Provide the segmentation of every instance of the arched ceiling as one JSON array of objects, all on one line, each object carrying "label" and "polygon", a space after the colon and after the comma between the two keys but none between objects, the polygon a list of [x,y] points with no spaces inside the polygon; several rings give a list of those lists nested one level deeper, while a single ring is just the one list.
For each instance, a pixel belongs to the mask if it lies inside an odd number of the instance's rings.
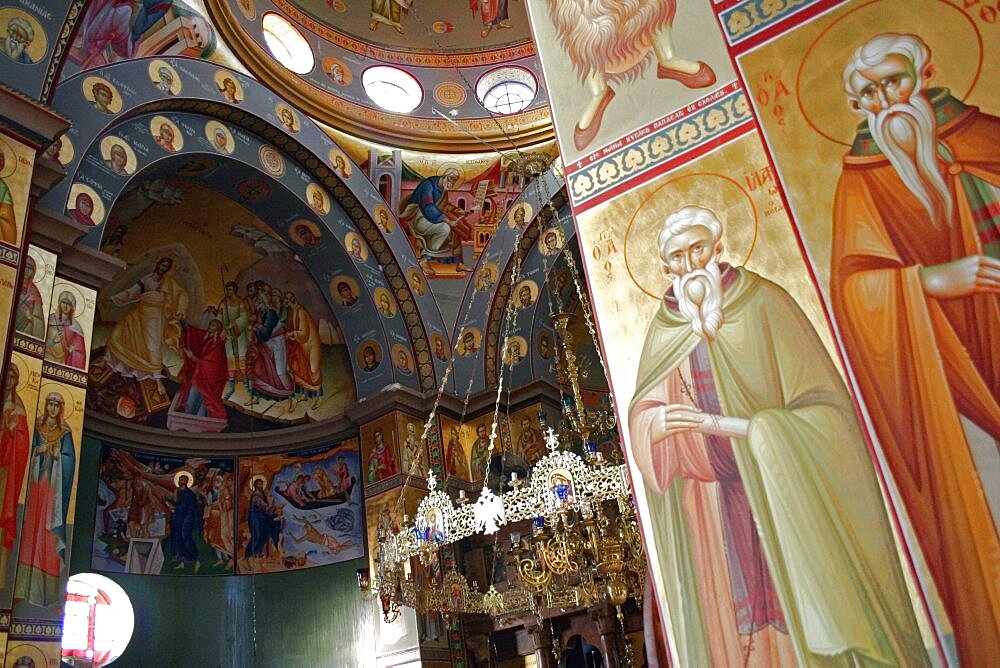
[{"label": "arched ceiling", "polygon": [[[562,171],[550,165],[556,153],[549,124],[547,103],[522,3],[509,2],[509,27],[484,27],[478,3],[423,0],[401,15],[401,33],[384,21],[371,30],[372,3],[303,0],[172,0],[163,16],[140,34],[124,11],[116,24],[102,23],[98,4],[84,7],[50,105],[74,122],[58,154],[68,176],[43,199],[42,205],[73,216],[78,193],[87,192],[97,204],[84,244],[107,251],[118,230],[128,228],[127,272],[142,273],[158,250],[173,243],[190,244],[209,226],[214,239],[274,251],[302,269],[295,280],[275,279],[270,287],[305,295],[329,346],[342,342],[343,373],[353,401],[370,398],[387,388],[402,388],[427,398],[443,383],[452,397],[487,392],[503,375],[505,386],[555,381],[547,351],[552,339],[546,283],[565,269],[557,255],[542,248],[548,230],[559,229],[557,246],[574,243],[571,216],[564,202]],[[461,174],[447,201],[466,211],[467,233],[460,238],[464,269],[446,263],[423,266],[418,242],[400,216],[422,184],[441,175],[449,167]],[[332,56],[358,75],[372,64],[392,64],[415,75],[424,87],[424,103],[411,114],[385,114],[368,100],[356,75],[353,87],[332,85],[322,61]],[[492,119],[476,98],[474,86],[482,74],[511,64],[538,77],[538,94],[525,112]],[[272,11],[294,22],[316,56],[316,67],[303,79],[277,63],[263,40],[261,18]],[[275,424],[287,426],[317,421],[344,426],[343,412],[309,409],[296,403]],[[165,185],[211,212],[173,208],[161,201],[137,211],[136,202]],[[201,272],[209,288],[187,314],[191,323],[206,325],[223,278]],[[248,282],[256,281],[266,261],[227,265],[244,299]],[[143,234],[144,220],[172,221],[180,218],[174,240]],[[501,341],[506,333],[519,340],[524,356],[505,372]],[[310,76],[322,77],[339,102],[303,97]],[[512,329],[504,330],[504,312],[526,284],[531,304],[518,309]],[[234,407],[238,413],[227,430],[236,437],[260,407]],[[95,83],[109,86],[113,100],[105,110],[95,104]],[[127,148],[127,166],[118,170],[109,158],[113,143]],[[216,209],[222,218],[252,218],[249,235],[236,234],[233,221],[213,219]],[[336,281],[345,279],[356,288],[357,302],[343,302]],[[125,420],[147,436],[163,422]],[[97,345],[105,344],[119,314],[109,315]],[[477,332],[475,349],[462,351],[463,334]],[[378,351],[375,367],[362,354],[369,344]],[[295,230],[305,222],[311,233],[307,244]],[[439,91],[462,88],[460,103]],[[173,391],[179,366],[162,382]],[[117,404],[97,409],[114,419]],[[131,30],[125,47],[113,36]],[[173,138],[160,137],[164,124],[171,126]],[[165,69],[171,74],[169,87],[159,78]],[[194,265],[191,250],[177,252]],[[228,401],[245,401],[239,389]],[[513,288],[511,270],[520,274]]]},{"label": "arched ceiling", "polygon": [[[248,71],[272,89],[321,122],[366,139],[396,147],[457,153],[528,146],[552,139],[553,133],[540,67],[529,32],[523,2],[508,2],[508,20],[487,16],[489,26],[484,25],[479,4],[441,0],[421,0],[403,11],[395,0],[380,3],[315,0],[205,0],[205,5],[218,31]],[[414,76],[423,92],[421,103],[407,114],[389,112],[373,102],[362,84],[363,72],[376,65],[392,65]],[[531,80],[538,91],[526,109],[509,115],[494,115],[477,99],[477,84],[484,76],[501,67],[514,67],[518,76]],[[279,64],[266,43],[262,20],[270,13],[288,20],[304,38],[314,62],[300,75]]]}]

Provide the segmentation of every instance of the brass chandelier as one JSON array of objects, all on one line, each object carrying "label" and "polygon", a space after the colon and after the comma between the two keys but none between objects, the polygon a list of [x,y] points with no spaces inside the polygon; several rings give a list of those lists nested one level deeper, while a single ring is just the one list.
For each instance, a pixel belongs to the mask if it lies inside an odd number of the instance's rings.
[{"label": "brass chandelier", "polygon": [[[572,315],[564,311],[557,293],[555,309],[550,305],[551,321],[556,333],[555,370],[562,395],[560,425],[551,426],[543,413],[538,413],[548,452],[521,478],[517,471],[485,477],[480,494],[473,503],[461,490],[455,499],[438,486],[432,471],[428,478],[429,493],[419,502],[413,522],[405,514],[400,529],[381,525],[377,530],[376,572],[371,591],[380,601],[386,623],[398,618],[400,606],[408,606],[420,613],[439,612],[445,615],[482,614],[498,620],[524,614],[542,616],[545,609],[587,607],[605,602],[616,609],[619,623],[623,625],[622,607],[630,597],[640,604],[647,570],[627,469],[620,455],[613,404],[595,409],[584,406],[577,351],[569,326]],[[492,581],[485,592],[455,569],[435,579],[431,566],[442,547],[476,535],[495,536],[510,536],[502,545],[494,538],[496,558],[516,566],[505,587]],[[563,251],[605,378],[607,373],[590,316],[590,307],[570,250]],[[503,377],[501,373],[487,456],[492,456],[496,442]],[[597,448],[596,434],[613,432],[613,462]],[[512,287],[520,275],[520,261],[515,261],[510,278]],[[508,308],[505,329],[509,333],[517,310]],[[424,431],[424,439],[434,419],[433,409]]]}]

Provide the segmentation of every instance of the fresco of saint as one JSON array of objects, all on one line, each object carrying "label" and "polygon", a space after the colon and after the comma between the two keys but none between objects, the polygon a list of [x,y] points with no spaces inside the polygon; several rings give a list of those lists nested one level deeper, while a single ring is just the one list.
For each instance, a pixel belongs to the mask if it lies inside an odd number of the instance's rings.
[{"label": "fresco of saint", "polygon": [[456,270],[463,273],[469,270],[463,263],[462,242],[463,236],[471,236],[462,224],[466,212],[448,202],[448,191],[457,185],[460,175],[457,169],[447,168],[442,175],[428,177],[419,183],[400,214],[400,222],[405,225],[416,243],[420,265],[426,275],[435,275],[430,261],[456,265]]},{"label": "fresco of saint", "polygon": [[107,363],[124,377],[133,377],[139,380],[147,378],[163,379],[163,346],[179,351],[180,323],[185,317],[189,298],[187,292],[170,274],[174,262],[170,257],[163,257],[156,262],[153,271],[141,277],[135,284],[111,297],[111,301],[117,306],[136,304],[125,316],[114,324],[108,339],[105,353]]},{"label": "fresco of saint", "polygon": [[628,412],[633,454],[647,491],[668,616],[692,622],[673,626],[673,638],[682,665],[893,665],[924,666],[928,661],[910,604],[875,474],[846,389],[809,321],[785,290],[748,270],[720,263],[722,224],[711,210],[686,206],[668,217],[658,239],[660,257],[673,282],[650,325],[639,364],[636,393]]},{"label": "fresco of saint", "polygon": [[464,451],[460,436],[460,427],[456,425],[451,428],[449,439],[447,443],[445,455],[445,468],[448,475],[455,476],[464,479],[468,474],[468,461]]},{"label": "fresco of saint", "polygon": [[86,358],[88,347],[83,331],[75,316],[77,308],[77,299],[70,291],[62,291],[59,295],[56,312],[49,314],[45,354],[47,359],[56,363],[82,370],[86,368]]},{"label": "fresco of saint", "polygon": [[373,434],[373,444],[371,449],[368,469],[367,474],[367,482],[372,483],[377,482],[383,479],[398,474],[397,466],[390,446],[385,442],[382,429],[376,429]]},{"label": "fresco of saint", "polygon": [[481,18],[484,27],[480,34],[482,38],[487,38],[493,29],[507,29],[512,27],[509,21],[508,6],[508,0],[469,0],[470,8],[474,16],[478,13]]},{"label": "fresco of saint", "polygon": [[407,12],[412,0],[371,0],[370,16],[371,20],[369,25],[370,31],[376,31],[380,24],[388,25],[394,29],[400,34],[404,34],[405,30],[400,21],[403,13]]},{"label": "fresco of saint", "polygon": [[716,83],[716,74],[705,62],[686,60],[677,55],[673,39],[673,23],[676,10],[676,0],[547,0],[551,19],[562,47],[566,51],[581,82],[587,86],[591,99],[581,114],[573,134],[574,146],[581,151],[591,143],[600,129],[605,110],[616,94],[611,85],[631,81],[639,76],[652,56],[657,60],[657,78],[672,79],[689,88],[704,88]]},{"label": "fresco of saint", "polygon": [[1000,439],[1000,179],[1000,119],[956,100],[947,89],[928,87],[936,71],[927,44],[917,35],[886,33],[872,37],[855,51],[842,76],[850,107],[865,117],[844,163],[834,202],[831,271],[831,300],[858,382],[908,515],[953,626],[961,659],[971,665],[988,663],[1000,653],[1000,588],[996,585],[1000,545],[965,433],[976,428],[993,440]]},{"label": "fresco of saint", "polygon": [[66,562],[68,512],[76,465],[76,454],[71,429],[63,419],[65,400],[60,392],[51,392],[45,397],[44,412],[37,419],[32,440],[32,458],[29,470],[29,482],[22,526],[18,568],[15,584],[15,599],[22,599],[41,607],[58,606],[62,604],[62,588],[60,582],[63,566]]},{"label": "fresco of saint", "polygon": [[[0,178],[0,241],[14,245],[17,241],[18,232],[16,219],[14,209],[14,201],[9,186],[3,178]],[[6,157],[3,151],[0,151],[0,173],[5,169]]]},{"label": "fresco of saint", "polygon": [[15,316],[15,328],[17,332],[36,339],[43,339],[45,335],[46,321],[44,313],[44,303],[40,292],[34,281],[36,270],[36,262],[30,255],[26,257],[21,289],[19,293]]},{"label": "fresco of saint", "polygon": [[17,364],[10,364],[3,390],[3,404],[0,419],[0,482],[3,486],[3,505],[0,509],[0,528],[3,534],[3,558],[0,563],[6,565],[6,556],[13,548],[17,533],[17,509],[19,496],[27,466],[30,446],[27,412],[18,392],[20,381],[20,372]]}]

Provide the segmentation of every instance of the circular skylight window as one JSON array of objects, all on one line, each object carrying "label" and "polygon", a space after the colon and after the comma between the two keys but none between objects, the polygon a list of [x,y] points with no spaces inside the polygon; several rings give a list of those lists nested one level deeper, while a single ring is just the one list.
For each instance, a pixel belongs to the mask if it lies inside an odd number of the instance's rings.
[{"label": "circular skylight window", "polygon": [[313,53],[303,35],[283,17],[274,13],[266,13],[262,20],[264,38],[268,48],[276,60],[292,72],[299,74],[307,74],[314,68],[315,60]]},{"label": "circular skylight window", "polygon": [[534,100],[537,90],[537,83],[533,74],[524,68],[516,67],[502,67],[488,72],[481,77],[477,83],[476,90],[477,97],[482,105],[490,112],[503,115],[512,114],[523,110]]},{"label": "circular skylight window", "polygon": [[81,573],[70,576],[67,583],[65,599],[61,646],[61,657],[71,660],[85,660],[85,664],[97,667],[107,665],[119,658],[128,645],[134,630],[134,612],[128,596],[122,587],[108,578],[94,573]]},{"label": "circular skylight window", "polygon": [[406,71],[391,66],[374,66],[365,70],[362,75],[362,84],[367,94],[372,101],[381,108],[394,113],[409,113],[419,106],[423,98],[423,91],[418,81]]}]

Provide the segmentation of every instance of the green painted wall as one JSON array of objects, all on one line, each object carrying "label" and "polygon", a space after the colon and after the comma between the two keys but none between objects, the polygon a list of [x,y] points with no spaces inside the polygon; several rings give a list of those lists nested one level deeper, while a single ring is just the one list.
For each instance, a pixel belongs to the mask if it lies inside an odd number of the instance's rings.
[{"label": "green painted wall", "polygon": [[[356,581],[356,570],[368,566],[365,558],[330,566],[257,576],[149,576],[106,574],[127,590],[136,613],[136,629],[127,651],[113,666],[132,667],[281,667],[349,668],[374,665],[374,618],[372,605],[363,600]],[[72,573],[90,570],[100,440],[85,437],[83,442],[70,569]]]}]

